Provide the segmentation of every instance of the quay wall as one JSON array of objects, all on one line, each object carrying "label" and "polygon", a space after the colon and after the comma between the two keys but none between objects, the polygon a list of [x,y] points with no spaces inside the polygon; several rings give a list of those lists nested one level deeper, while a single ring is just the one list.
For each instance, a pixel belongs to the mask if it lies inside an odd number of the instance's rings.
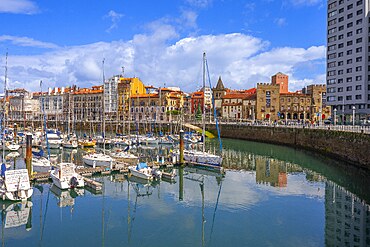
[{"label": "quay wall", "polygon": [[[300,128],[273,127],[261,126],[233,125],[221,124],[220,127],[221,133],[221,137],[228,138],[247,140],[283,145],[299,148],[321,153],[321,154],[345,161],[358,167],[370,170],[370,135],[361,133],[327,130],[320,129]],[[213,133],[217,133],[215,125],[208,125],[207,129]]]}]

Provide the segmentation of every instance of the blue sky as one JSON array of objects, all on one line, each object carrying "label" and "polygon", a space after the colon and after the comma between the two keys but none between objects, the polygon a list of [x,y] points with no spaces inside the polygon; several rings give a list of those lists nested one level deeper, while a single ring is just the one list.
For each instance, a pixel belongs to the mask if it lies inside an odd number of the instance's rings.
[{"label": "blue sky", "polygon": [[[104,70],[107,77],[121,72],[121,67],[125,66],[125,76],[139,76],[144,83],[159,86],[180,86],[184,91],[191,92],[199,87],[202,52],[206,50],[212,83],[216,83],[218,76],[222,76],[225,86],[230,88],[241,89],[253,87],[257,83],[270,81],[270,76],[280,71],[290,75],[290,90],[296,90],[308,84],[325,82],[326,0],[259,0],[252,1],[218,0],[166,0],[158,1],[110,0],[65,0],[61,1],[49,0],[0,0],[0,39],[1,65],[5,66],[5,54],[8,49],[9,88],[24,87],[30,90],[37,90],[41,79],[46,86],[64,86],[76,84],[83,88],[102,83],[102,59],[106,59]],[[1,76],[1,83],[5,79]]]}]

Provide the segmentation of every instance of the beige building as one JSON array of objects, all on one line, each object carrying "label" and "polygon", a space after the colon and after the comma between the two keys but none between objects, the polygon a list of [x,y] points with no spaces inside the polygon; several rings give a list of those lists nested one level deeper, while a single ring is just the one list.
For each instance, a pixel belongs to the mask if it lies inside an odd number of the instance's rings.
[{"label": "beige building", "polygon": [[247,90],[229,91],[224,95],[222,97],[221,112],[221,116],[223,120],[231,120],[235,121],[250,120],[254,120],[255,116],[254,111],[255,113],[256,97],[256,90],[254,87],[253,89]]},{"label": "beige building", "polygon": [[257,89],[256,112],[256,119],[259,120],[270,120],[274,121],[279,119],[278,111],[280,104],[280,86],[276,84],[259,83],[258,85],[257,83]]}]

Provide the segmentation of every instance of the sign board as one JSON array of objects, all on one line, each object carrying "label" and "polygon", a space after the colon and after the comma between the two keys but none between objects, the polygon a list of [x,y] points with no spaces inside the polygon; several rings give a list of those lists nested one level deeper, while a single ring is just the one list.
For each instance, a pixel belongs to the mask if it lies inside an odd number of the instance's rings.
[{"label": "sign board", "polygon": [[271,92],[270,91],[266,91],[266,107],[270,107],[271,103]]},{"label": "sign board", "polygon": [[20,190],[26,190],[30,189],[30,185],[28,172],[27,169],[18,169],[14,170],[9,170],[5,171],[5,184],[8,192],[14,192]]}]

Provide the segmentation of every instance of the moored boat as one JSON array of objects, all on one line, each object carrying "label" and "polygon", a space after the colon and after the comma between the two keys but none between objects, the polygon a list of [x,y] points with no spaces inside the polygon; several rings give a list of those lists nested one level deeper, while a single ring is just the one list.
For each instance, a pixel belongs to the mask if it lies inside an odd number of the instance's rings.
[{"label": "moored boat", "polygon": [[79,187],[84,187],[84,181],[83,177],[75,172],[75,164],[71,163],[61,163],[57,164],[54,170],[51,170],[50,175],[52,179],[54,185],[61,189],[67,189]]}]

